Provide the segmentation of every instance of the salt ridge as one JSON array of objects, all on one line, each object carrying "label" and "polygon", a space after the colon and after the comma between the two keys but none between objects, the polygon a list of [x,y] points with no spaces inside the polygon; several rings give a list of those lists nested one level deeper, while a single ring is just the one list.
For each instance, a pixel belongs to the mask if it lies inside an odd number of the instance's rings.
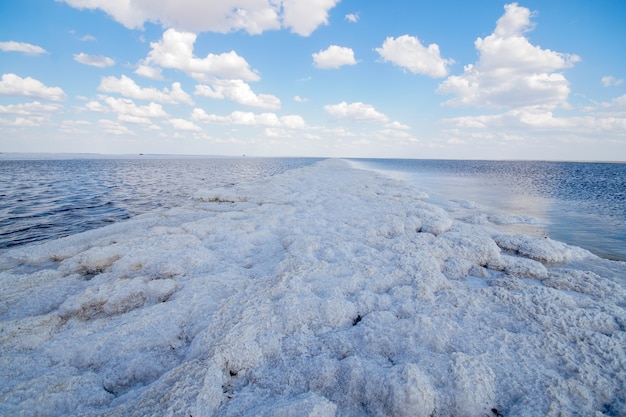
[{"label": "salt ridge", "polygon": [[229,188],[199,191],[194,200],[170,210],[159,210],[122,222],[62,239],[3,252],[0,259],[0,415],[66,416],[343,416],[626,415],[626,317],[625,264],[601,259],[584,250],[548,239],[504,234],[474,219],[454,221],[446,211],[425,201],[426,196],[405,184],[369,171],[356,170],[342,160],[329,160],[259,181]]}]

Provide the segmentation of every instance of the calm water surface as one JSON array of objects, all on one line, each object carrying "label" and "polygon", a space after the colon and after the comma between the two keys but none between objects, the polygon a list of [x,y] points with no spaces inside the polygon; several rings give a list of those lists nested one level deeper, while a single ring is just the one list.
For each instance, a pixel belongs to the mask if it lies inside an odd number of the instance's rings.
[{"label": "calm water surface", "polygon": [[132,159],[0,160],[0,249],[50,239],[57,238],[95,228],[161,207],[166,208],[178,206],[200,189],[229,186],[269,176],[313,163],[319,159],[301,158],[172,158],[158,159],[145,157]]},{"label": "calm water surface", "polygon": [[585,248],[603,257],[626,261],[626,163],[593,163],[525,161],[463,161],[441,160],[403,160],[361,159],[356,162],[366,167],[375,169],[409,182],[425,190],[434,202],[447,206],[456,218],[468,214],[460,210],[459,199],[478,203],[485,212],[533,216],[545,223],[511,226],[506,227],[511,231],[540,236],[549,236],[554,239]]}]

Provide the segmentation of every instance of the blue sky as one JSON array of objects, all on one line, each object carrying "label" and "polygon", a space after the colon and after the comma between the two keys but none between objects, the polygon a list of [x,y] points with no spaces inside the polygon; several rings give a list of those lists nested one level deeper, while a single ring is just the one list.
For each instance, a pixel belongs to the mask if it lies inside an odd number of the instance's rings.
[{"label": "blue sky", "polygon": [[18,1],[0,0],[0,152],[78,152],[117,154],[153,153],[219,155],[374,157],[486,159],[626,160],[626,6],[626,2],[611,0],[566,0],[507,2],[492,0],[391,1],[335,0],[224,0],[216,3],[199,0],[34,0]]}]

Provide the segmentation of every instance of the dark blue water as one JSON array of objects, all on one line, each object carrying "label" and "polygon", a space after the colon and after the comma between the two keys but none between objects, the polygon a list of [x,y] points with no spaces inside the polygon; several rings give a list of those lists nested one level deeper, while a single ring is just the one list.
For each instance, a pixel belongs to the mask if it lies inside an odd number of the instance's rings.
[{"label": "dark blue water", "polygon": [[[605,258],[626,261],[626,163],[547,162],[543,161],[485,161],[356,159],[365,167],[382,171],[407,181],[427,192],[433,201],[444,205],[451,200],[467,200],[484,206],[481,210],[501,213],[532,216],[541,220],[546,224],[518,226],[518,231],[529,234],[549,236],[554,239],[585,248]],[[455,205],[448,204],[453,210]]]},{"label": "dark blue water", "polygon": [[138,158],[131,159],[0,160],[0,249],[67,236],[128,218],[155,209],[179,206],[202,188],[225,187],[270,176],[291,169],[314,163],[318,159],[302,158]]}]

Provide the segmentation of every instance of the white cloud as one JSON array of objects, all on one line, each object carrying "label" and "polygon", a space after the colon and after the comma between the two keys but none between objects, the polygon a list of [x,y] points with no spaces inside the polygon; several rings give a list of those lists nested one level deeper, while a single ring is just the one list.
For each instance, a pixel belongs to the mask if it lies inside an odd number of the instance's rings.
[{"label": "white cloud", "polygon": [[304,133],[301,137],[304,139],[316,141],[318,141],[322,140],[322,137],[319,135],[314,134],[310,133]]},{"label": "white cloud", "polygon": [[87,34],[79,38],[79,40],[85,42],[92,41],[96,41],[96,38],[93,36],[89,34]]},{"label": "white cloud", "polygon": [[255,72],[251,70],[246,60],[233,51],[219,55],[209,54],[204,58],[198,58],[193,55],[194,44],[197,37],[194,33],[179,32],[174,29],[169,29],[164,32],[161,40],[149,43],[152,49],[145,61],[140,65],[155,65],[165,68],[181,70],[196,79],[206,81],[216,77],[228,79],[239,79],[247,81],[256,81],[261,78]]},{"label": "white cloud", "polygon": [[119,136],[135,136],[135,133],[129,129],[124,125],[115,121],[103,119],[98,121],[98,123],[105,133],[114,135]]},{"label": "white cloud", "polygon": [[339,0],[284,0],[280,1],[266,0],[229,0],[217,1],[195,0],[183,0],[176,2],[165,0],[146,1],[142,0],[63,0],[74,8],[100,9],[112,16],[115,20],[132,29],[139,28],[146,22],[160,23],[164,26],[197,33],[207,31],[212,31],[225,33],[234,30],[244,30],[251,34],[259,34],[267,30],[275,30],[284,27],[303,36],[308,36],[319,26],[328,23],[328,11],[336,5]]},{"label": "white cloud", "polygon": [[330,134],[330,135],[338,137],[354,137],[357,135],[356,134],[348,130],[343,127],[339,127],[335,128],[323,128],[320,130],[324,133]]},{"label": "white cloud", "polygon": [[9,73],[7,74],[3,74],[2,79],[0,82],[0,95],[7,95],[33,97],[39,98],[52,101],[61,101],[66,99],[66,95],[60,87],[48,87],[39,81],[30,77],[22,78],[15,74]]},{"label": "white cloud", "polygon": [[264,135],[269,138],[287,138],[292,137],[293,134],[289,131],[281,128],[279,128],[268,127],[264,129]]},{"label": "white cloud", "polygon": [[164,78],[161,73],[161,69],[148,66],[149,65],[142,65],[140,64],[135,72],[135,74],[136,74],[143,77],[155,80],[163,80]]},{"label": "white cloud", "polygon": [[152,123],[151,119],[146,117],[135,116],[127,114],[120,113],[119,115],[118,113],[118,121],[123,122],[137,124],[147,125],[151,125]]},{"label": "white cloud", "polygon": [[443,94],[451,94],[457,96],[445,103],[449,105],[468,105],[482,107],[504,107],[515,108],[527,106],[542,106],[548,108],[567,105],[567,98],[570,91],[568,82],[563,74],[555,71],[573,66],[580,58],[575,55],[559,53],[533,45],[522,34],[534,28],[530,19],[532,15],[529,10],[514,3],[505,6],[505,13],[498,21],[494,33],[483,39],[479,37],[474,43],[480,55],[477,64],[465,66],[463,75],[451,76],[439,85],[437,92]]},{"label": "white cloud", "polygon": [[102,68],[113,66],[115,65],[115,61],[109,57],[103,56],[89,55],[82,52],[78,54],[74,54],[74,60],[80,63],[91,66]]},{"label": "white cloud", "polygon": [[131,99],[117,98],[107,96],[103,97],[103,101],[109,106],[111,110],[119,114],[127,115],[131,116],[149,118],[163,118],[168,116],[160,104],[152,103],[145,106],[137,106]]},{"label": "white cloud", "polygon": [[93,100],[85,104],[84,108],[89,111],[95,112],[106,113],[112,110],[98,101]]},{"label": "white cloud", "polygon": [[357,63],[355,59],[353,49],[346,47],[342,47],[335,45],[331,45],[326,50],[322,50],[317,53],[312,54],[315,66],[321,69],[335,69],[345,65],[354,65]]},{"label": "white cloud", "polygon": [[279,118],[282,125],[287,128],[296,129],[302,129],[307,127],[306,123],[302,117],[298,115],[287,115]]},{"label": "white cloud", "polygon": [[238,111],[233,112],[229,115],[223,116],[212,114],[207,114],[203,109],[195,108],[192,113],[191,119],[197,121],[206,123],[234,125],[271,127],[295,129],[303,129],[308,126],[302,117],[298,115],[288,115],[280,117],[274,113],[258,113]]},{"label": "white cloud", "polygon": [[[154,103],[144,106],[137,106],[132,100],[124,98],[116,98],[108,96],[100,96],[99,98],[104,104],[99,101],[91,101],[85,104],[84,108],[90,111],[104,113],[116,112],[118,122],[133,123],[133,124],[152,125],[152,118],[165,118],[169,116],[163,109],[161,105]],[[113,125],[107,125],[107,129],[117,132],[112,134],[130,134],[124,130],[119,130],[115,127],[119,124],[117,123]]]},{"label": "white cloud", "polygon": [[41,125],[41,121],[33,118],[16,117],[16,118],[12,120],[0,118],[0,125],[12,127],[36,127]]},{"label": "white cloud", "polygon": [[358,22],[359,18],[359,14],[357,13],[352,13],[350,14],[346,14],[345,16],[345,20],[350,21],[348,22],[354,23]]},{"label": "white cloud", "polygon": [[224,99],[225,97],[224,93],[207,85],[198,84],[195,88],[194,95],[198,96],[207,97],[213,99]]},{"label": "white cloud", "polygon": [[305,103],[309,101],[307,98],[305,98],[301,97],[297,95],[295,96],[294,97],[294,101],[301,103]]},{"label": "white cloud", "polygon": [[526,32],[533,31],[535,24],[529,20],[535,15],[528,9],[523,7],[519,7],[518,3],[512,3],[504,6],[505,10],[505,14],[498,19],[494,33],[498,38],[516,37]]},{"label": "white cloud", "polygon": [[394,122],[387,124],[386,127],[390,129],[403,130],[410,130],[411,128],[410,126],[399,123],[401,122],[395,121]]},{"label": "white cloud", "polygon": [[107,113],[113,112],[117,114],[117,121],[105,120],[100,120],[99,123],[105,132],[116,135],[134,135],[134,133],[121,123],[128,123],[144,125],[149,128],[155,128],[152,119],[157,118],[167,118],[169,115],[165,112],[160,104],[151,103],[145,106],[137,106],[132,100],[123,98],[116,98],[108,96],[100,96],[99,98],[104,104],[99,101],[90,101],[85,105],[85,109],[96,112]]},{"label": "white cloud", "polygon": [[142,88],[135,83],[131,78],[122,75],[119,79],[113,76],[103,77],[97,90],[108,93],[118,93],[126,97],[135,99],[153,101],[172,104],[180,103],[193,104],[193,100],[190,95],[183,91],[179,82],[173,83],[171,90],[166,88],[162,91],[152,88]]},{"label": "white cloud", "polygon": [[624,81],[623,79],[619,79],[613,76],[603,76],[601,80],[603,86],[608,87],[613,86],[617,86],[621,85]]},{"label": "white cloud", "polygon": [[217,99],[222,99],[226,98],[242,105],[266,109],[278,109],[282,106],[279,99],[273,95],[263,94],[256,95],[248,84],[241,80],[214,80],[211,86],[207,85],[197,85],[195,89],[194,95],[202,96]]},{"label": "white cloud", "polygon": [[585,111],[590,112],[604,116],[622,117],[626,118],[626,94],[623,95],[615,98],[608,102],[604,102],[598,103],[597,102],[595,106],[586,108]]},{"label": "white cloud", "polygon": [[324,106],[324,110],[335,118],[344,118],[359,122],[384,122],[388,121],[388,117],[382,113],[378,112],[372,105],[357,102],[349,104],[344,101],[334,105],[328,105]]},{"label": "white cloud", "polygon": [[192,122],[188,121],[188,120],[176,118],[177,119],[169,119],[167,122],[173,127],[178,130],[190,131],[195,132],[199,132],[203,130],[198,126]]},{"label": "white cloud", "polygon": [[595,134],[608,133],[614,137],[626,137],[626,117],[598,116],[557,117],[550,111],[545,111],[539,108],[528,108],[512,109],[503,114],[456,117],[442,120],[442,123],[465,130],[474,129],[486,135],[521,138],[531,136],[538,137],[542,133],[564,135],[571,137],[585,135],[592,138]]},{"label": "white cloud", "polygon": [[4,106],[0,104],[0,115],[12,115],[16,117],[12,120],[0,118],[0,124],[12,127],[30,127],[41,126],[44,122],[49,121],[54,114],[62,112],[62,106],[55,104],[43,104],[37,101],[29,103],[13,104]]},{"label": "white cloud", "polygon": [[385,138],[402,139],[412,141],[417,141],[411,134],[403,130],[393,129],[383,129],[378,132],[383,138]]},{"label": "white cloud", "polygon": [[283,26],[291,28],[292,33],[293,32],[303,36],[309,36],[318,26],[328,24],[328,11],[334,7],[340,0],[282,0],[283,12]]},{"label": "white cloud", "polygon": [[58,113],[62,111],[62,107],[60,105],[52,104],[43,104],[37,101],[29,103],[13,104],[5,106],[0,105],[0,114],[10,114],[24,116],[45,115],[49,115],[54,113]]},{"label": "white cloud", "polygon": [[11,41],[6,42],[0,42],[0,50],[7,52],[20,52],[29,55],[36,55],[48,53],[46,50],[38,46],[27,43]]},{"label": "white cloud", "polygon": [[448,73],[448,65],[452,64],[454,61],[450,59],[445,59],[441,57],[438,44],[430,44],[427,48],[423,46],[418,38],[408,35],[404,35],[397,38],[389,37],[385,40],[381,48],[374,49],[378,52],[385,62],[391,62],[396,65],[408,70],[415,74],[423,74],[432,77],[445,77]]},{"label": "white cloud", "polygon": [[88,134],[88,131],[84,128],[91,125],[91,123],[87,121],[83,120],[66,120],[61,122],[59,129],[61,132],[71,134]]}]

